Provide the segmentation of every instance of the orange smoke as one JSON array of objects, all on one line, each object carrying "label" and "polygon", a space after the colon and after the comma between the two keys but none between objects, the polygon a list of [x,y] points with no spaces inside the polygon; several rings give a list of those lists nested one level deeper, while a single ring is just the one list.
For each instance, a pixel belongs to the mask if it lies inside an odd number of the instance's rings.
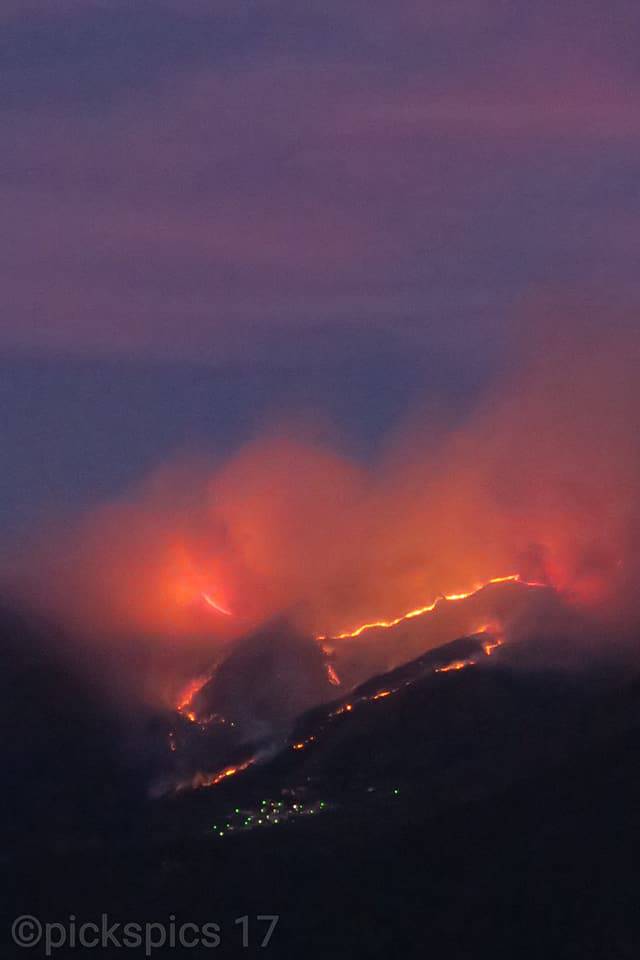
[{"label": "orange smoke", "polygon": [[283,432],[251,441],[221,465],[194,463],[161,469],[134,493],[42,535],[35,547],[13,562],[10,575],[31,601],[100,644],[138,638],[154,695],[213,662],[223,646],[273,615],[286,612],[307,632],[344,639],[356,637],[372,626],[388,626],[433,610],[442,597],[462,598],[503,571],[514,571],[502,580],[552,583],[572,602],[599,610],[627,609],[634,604],[634,584],[640,569],[640,395],[636,382],[640,360],[638,334],[628,333],[597,342],[575,331],[568,343],[550,336],[539,345],[533,361],[522,366],[453,432],[415,430],[376,464],[365,466],[349,456]]}]

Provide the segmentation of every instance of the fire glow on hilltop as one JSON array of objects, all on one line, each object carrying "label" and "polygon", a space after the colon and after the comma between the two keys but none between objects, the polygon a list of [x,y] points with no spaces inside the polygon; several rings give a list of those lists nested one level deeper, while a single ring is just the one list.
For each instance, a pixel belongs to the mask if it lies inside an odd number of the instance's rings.
[{"label": "fire glow on hilltop", "polygon": [[[477,584],[466,592],[441,595],[429,604],[412,610],[389,621],[382,620],[367,622],[349,631],[334,635],[331,639],[338,640],[357,638],[366,631],[376,628],[386,629],[391,628],[403,622],[434,611],[442,601],[457,601],[469,599],[489,586],[505,583],[516,583],[531,587],[543,587],[547,584],[522,579],[519,574],[511,574],[506,576],[492,578],[483,583]],[[320,641],[326,640],[326,636],[322,635],[316,638]]]},{"label": "fire glow on hilltop", "polygon": [[[177,790],[210,788],[241,772],[256,763],[255,755],[239,764],[225,767],[214,773],[198,773],[190,780],[179,785]],[[414,680],[406,680],[398,686],[381,689],[371,695],[361,696],[350,702],[344,702],[328,715],[328,722],[332,721],[344,714],[348,714],[364,704],[385,700],[407,686],[411,686]],[[473,634],[479,637],[486,633],[487,637],[481,644],[482,653],[486,656],[491,656],[495,650],[504,643],[504,638],[496,626],[488,624],[481,627]],[[463,659],[457,659],[432,667],[433,673],[438,674],[461,670],[478,664],[479,660],[474,656]],[[295,752],[299,752],[316,743],[318,737],[314,733],[302,740],[291,742],[289,747]]]},{"label": "fire glow on hilltop", "polygon": [[198,694],[211,678],[211,672],[194,678],[182,691],[179,696],[175,706],[178,713],[193,723],[197,723],[197,717],[192,708],[193,701]]},{"label": "fire glow on hilltop", "polygon": [[[406,621],[432,613],[443,602],[456,602],[471,598],[489,586],[510,583],[539,588],[547,586],[542,583],[524,580],[518,573],[505,576],[492,578],[483,583],[477,584],[469,591],[441,595],[429,604],[412,610],[391,620],[383,620],[367,622],[350,631],[344,632],[331,637],[332,641],[357,638],[370,629],[388,629]],[[197,695],[211,678],[212,672],[195,678],[183,689],[175,705],[178,712],[192,723],[198,723],[198,717],[193,708],[193,702]],[[496,628],[487,624],[477,629],[474,633],[487,633],[490,638],[483,644],[484,654],[489,655],[504,642]],[[326,677],[333,686],[341,686],[340,677],[332,663],[326,662]],[[203,594],[203,598],[215,611],[231,616],[231,612],[223,608],[207,595]],[[317,635],[316,640],[327,655],[335,648],[326,645],[327,635]],[[457,669],[470,664],[466,662],[443,666],[439,672]]]}]

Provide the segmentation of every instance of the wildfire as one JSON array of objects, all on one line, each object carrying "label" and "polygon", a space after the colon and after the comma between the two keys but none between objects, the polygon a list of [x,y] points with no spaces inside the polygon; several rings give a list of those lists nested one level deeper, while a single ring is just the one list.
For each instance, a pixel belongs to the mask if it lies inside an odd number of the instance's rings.
[{"label": "wildfire", "polygon": [[[466,592],[443,594],[427,605],[414,609],[394,619],[368,622],[350,631],[336,635],[332,640],[356,638],[368,630],[377,628],[388,629],[406,621],[434,611],[439,604],[445,601],[452,602],[468,599],[492,584],[517,583],[529,587],[545,587],[544,583],[525,581],[518,573],[492,578],[484,583],[478,584]],[[211,678],[211,672],[200,676],[189,683],[178,699],[175,709],[192,723],[200,722],[193,708],[193,700]],[[226,767],[213,774],[198,773],[188,785],[194,789],[214,786],[244,770],[253,763],[254,758],[243,763]],[[481,645],[482,652],[488,657],[504,643],[504,638],[495,623],[489,622],[479,627],[473,634],[486,636]],[[382,700],[396,693],[398,689],[382,689],[372,695],[339,706],[330,716],[334,717],[353,710],[355,705],[361,702]],[[453,661],[433,668],[434,673],[443,673],[460,670],[478,663],[475,657]],[[341,686],[341,680],[334,666],[327,661],[325,667],[329,682],[335,686]],[[220,613],[229,616],[231,612],[219,604],[209,595],[202,593],[203,598],[207,604]],[[301,751],[316,737],[311,737],[290,745],[294,751]],[[327,636],[316,637],[326,656],[334,651],[326,642]],[[170,749],[176,749],[173,741]]]},{"label": "wildfire", "polygon": [[332,664],[328,663],[326,665],[327,676],[331,684],[335,686],[341,686],[341,681],[335,669]]},{"label": "wildfire", "polygon": [[206,674],[198,677],[191,681],[185,689],[181,693],[176,704],[176,711],[193,723],[197,722],[197,717],[192,708],[193,700],[211,678],[211,674]]},{"label": "wildfire", "polygon": [[[545,587],[542,583],[523,580],[519,574],[511,574],[505,576],[492,578],[484,583],[478,584],[466,592],[443,594],[427,605],[411,610],[396,618],[387,621],[383,620],[368,622],[352,630],[336,635],[332,640],[339,640],[356,638],[366,631],[375,628],[391,628],[401,623],[434,611],[439,604],[445,601],[452,602],[468,599],[492,584],[517,583],[531,587]],[[199,721],[192,707],[194,699],[212,676],[209,674],[193,679],[181,694],[176,704],[176,710],[193,724]],[[489,623],[478,629],[477,633],[491,633],[491,638],[486,640],[483,646],[484,653],[488,656],[505,641],[498,635],[494,634],[494,627]],[[225,616],[232,616],[231,611],[220,604],[209,594],[203,592],[202,597],[208,606]],[[334,666],[328,661],[325,666],[328,680],[334,686],[341,686],[341,680]],[[320,643],[325,654],[329,655],[335,649],[326,643],[328,636],[320,635],[315,638]],[[455,669],[454,665],[448,665],[439,671]]]},{"label": "wildfire", "polygon": [[200,772],[196,774],[188,784],[182,785],[182,787],[187,786],[193,789],[206,788],[214,786],[235,775],[245,770],[253,764],[255,758],[251,758],[246,761],[236,765],[228,766],[215,773],[208,774]]},{"label": "wildfire", "polygon": [[[194,699],[211,678],[212,674],[208,673],[195,678],[184,689],[179,696],[175,706],[176,711],[192,723],[198,722],[198,718],[192,707]],[[202,592],[201,597],[207,605],[221,614],[228,616],[232,615],[231,611],[227,609],[220,604],[209,594]]]},{"label": "wildfire", "polygon": [[457,671],[476,664],[476,660],[472,658],[454,661],[448,664],[435,668],[435,673],[444,673],[452,671]]},{"label": "wildfire", "polygon": [[498,648],[504,644],[504,639],[500,636],[494,636],[491,640],[487,640],[483,642],[482,647],[484,653],[488,656],[492,654],[494,650]]},{"label": "wildfire", "polygon": [[303,749],[310,743],[314,742],[316,739],[315,735],[310,735],[306,740],[297,742],[292,744],[292,749],[298,751]]},{"label": "wildfire", "polygon": [[[330,718],[334,718],[346,712],[350,712],[354,709],[354,705],[382,700],[396,693],[404,687],[411,685],[412,680],[405,680],[400,686],[388,689],[382,689],[371,695],[358,697],[355,701],[340,705],[337,709],[330,714]],[[504,638],[494,624],[487,624],[474,631],[474,636],[488,634],[487,639],[482,642],[481,649],[486,656],[490,656],[496,649],[504,644]],[[478,661],[476,657],[467,657],[469,658],[455,660],[432,668],[433,673],[444,673],[452,671],[458,671],[468,667],[477,665]],[[294,744],[293,749],[301,749],[305,744]]]},{"label": "wildfire", "polygon": [[504,645],[505,641],[504,635],[501,627],[494,622],[489,622],[477,628],[473,633],[477,636],[486,634],[487,638],[482,643],[482,650],[486,656],[491,656],[495,650]]},{"label": "wildfire", "polygon": [[[429,604],[410,611],[394,619],[386,621],[382,620],[365,623],[351,631],[335,635],[334,639],[339,640],[356,638],[366,631],[375,628],[392,628],[400,623],[434,611],[439,604],[444,601],[458,601],[468,599],[489,586],[504,583],[518,583],[532,587],[541,587],[545,584],[523,580],[519,574],[511,574],[506,576],[493,578],[481,584],[477,584],[468,591],[459,593],[441,595]],[[327,637],[323,635],[316,638],[320,641],[325,641]]]},{"label": "wildfire", "polygon": [[351,712],[353,709],[353,703],[348,703],[341,706],[333,712],[330,716],[333,717],[338,716],[346,712]]}]

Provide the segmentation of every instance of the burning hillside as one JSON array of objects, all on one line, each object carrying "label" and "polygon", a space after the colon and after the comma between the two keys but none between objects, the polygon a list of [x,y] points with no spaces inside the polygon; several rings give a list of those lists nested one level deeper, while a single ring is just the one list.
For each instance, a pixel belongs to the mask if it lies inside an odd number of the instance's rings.
[{"label": "burning hillside", "polygon": [[[355,651],[359,651],[361,679],[377,665],[381,647],[384,661],[390,666],[410,657],[412,644],[419,650],[438,644],[442,634],[465,633],[460,624],[467,624],[467,633],[471,624],[484,618],[495,625],[508,615],[512,620],[530,590],[546,588],[545,584],[524,581],[518,574],[492,579],[465,592],[440,596],[430,603],[388,621],[367,622],[351,631],[331,636],[317,635],[315,639],[324,656],[324,667],[315,672],[323,673],[333,687],[342,686],[341,673],[343,660],[347,666],[349,680],[353,681]],[[282,619],[241,644],[237,654],[229,656],[229,665],[242,658],[252,661],[257,673],[271,686],[273,695],[278,698],[273,686],[285,668],[284,661],[271,677],[278,648],[286,659],[287,645],[302,663],[301,650],[305,640],[302,635],[296,637],[290,625]],[[193,722],[207,716],[207,708],[202,706],[203,701],[217,702],[225,714],[244,699],[231,694],[232,703],[227,703],[229,686],[226,667],[220,674],[216,668],[188,682],[178,696],[175,709]],[[301,711],[296,697],[307,705],[314,699],[322,699],[319,688],[312,694],[300,690],[300,674],[287,687],[290,703],[287,714],[292,717]],[[495,589],[503,585],[515,585],[522,591],[517,599],[510,591],[504,591],[500,600]],[[263,649],[269,663],[255,664],[258,649]],[[451,617],[451,605],[468,600],[475,601],[458,609]],[[355,647],[344,642],[362,638]],[[489,626],[478,626],[475,632],[486,632]],[[440,616],[431,619],[426,616],[437,612]],[[318,654],[311,658],[320,663]],[[419,619],[414,627],[410,622]]]},{"label": "burning hillside", "polygon": [[[194,728],[193,736],[182,737],[179,751],[174,736],[170,741],[171,753],[179,752],[174,764],[179,788],[215,786],[253,765],[267,761],[290,739],[290,748],[300,752],[323,737],[327,722],[399,693],[427,674],[441,674],[477,666],[502,647],[518,620],[546,601],[550,592],[541,584],[526,584],[516,577],[505,577],[463,595],[441,599],[411,616],[397,618],[394,623],[371,625],[370,630],[356,631],[354,637],[333,639],[300,637],[286,621],[279,621],[243,641],[213,673],[210,679],[198,678],[177,704],[178,711]],[[294,734],[290,731],[298,716],[319,704],[317,712],[322,719],[317,728],[302,729],[298,720]],[[436,646],[436,638],[443,635],[456,636],[459,623],[477,623],[475,631],[465,639]],[[494,619],[480,623],[488,608]],[[354,648],[344,641],[357,640]],[[419,649],[420,655],[406,663]],[[334,683],[340,674],[345,679]]]},{"label": "burning hillside", "polygon": [[[612,635],[631,635],[638,618],[635,583],[640,572],[637,531],[640,527],[640,432],[635,417],[637,338],[627,334],[615,341],[567,343],[557,339],[544,357],[525,364],[452,431],[415,431],[368,463],[292,429],[273,431],[251,441],[224,461],[211,464],[205,457],[164,467],[131,494],[39,534],[6,568],[7,594],[63,623],[84,658],[97,648],[114,697],[155,709],[174,709],[192,721],[219,715],[247,728],[276,729],[304,708],[453,639],[495,622],[506,635],[527,629],[546,586],[560,598],[562,610],[593,624],[609,624]],[[299,654],[286,653],[278,667],[249,656],[256,676],[237,684],[234,663],[244,663],[247,642],[280,618],[287,620],[290,645],[299,644]]]},{"label": "burning hillside", "polygon": [[585,742],[596,744],[640,723],[640,700],[625,680],[626,666],[621,663],[605,677],[598,671],[521,670],[500,635],[486,631],[450,642],[363,684],[337,700],[314,708],[299,718],[287,743],[272,756],[245,754],[242,759],[181,785],[197,790],[214,787],[202,800],[203,830],[212,822],[216,838],[279,826],[316,814],[343,821],[383,815],[389,804],[401,806],[405,816],[417,817],[500,790],[509,784],[563,762],[584,749]]}]

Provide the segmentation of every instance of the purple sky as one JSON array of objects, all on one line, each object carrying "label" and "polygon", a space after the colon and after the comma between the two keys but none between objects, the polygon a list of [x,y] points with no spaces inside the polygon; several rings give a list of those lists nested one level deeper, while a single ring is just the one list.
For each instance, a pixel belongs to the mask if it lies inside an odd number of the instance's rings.
[{"label": "purple sky", "polygon": [[42,507],[115,492],[171,450],[205,442],[223,448],[243,438],[267,411],[307,405],[334,418],[365,451],[420,393],[460,409],[508,356],[515,333],[532,315],[523,305],[555,294],[637,305],[640,226],[640,80],[637,51],[640,7],[630,0],[512,0],[321,0],[0,0],[2,210],[1,254],[0,395],[6,426],[0,441],[3,462],[11,464],[0,483],[0,524],[19,527]]}]

